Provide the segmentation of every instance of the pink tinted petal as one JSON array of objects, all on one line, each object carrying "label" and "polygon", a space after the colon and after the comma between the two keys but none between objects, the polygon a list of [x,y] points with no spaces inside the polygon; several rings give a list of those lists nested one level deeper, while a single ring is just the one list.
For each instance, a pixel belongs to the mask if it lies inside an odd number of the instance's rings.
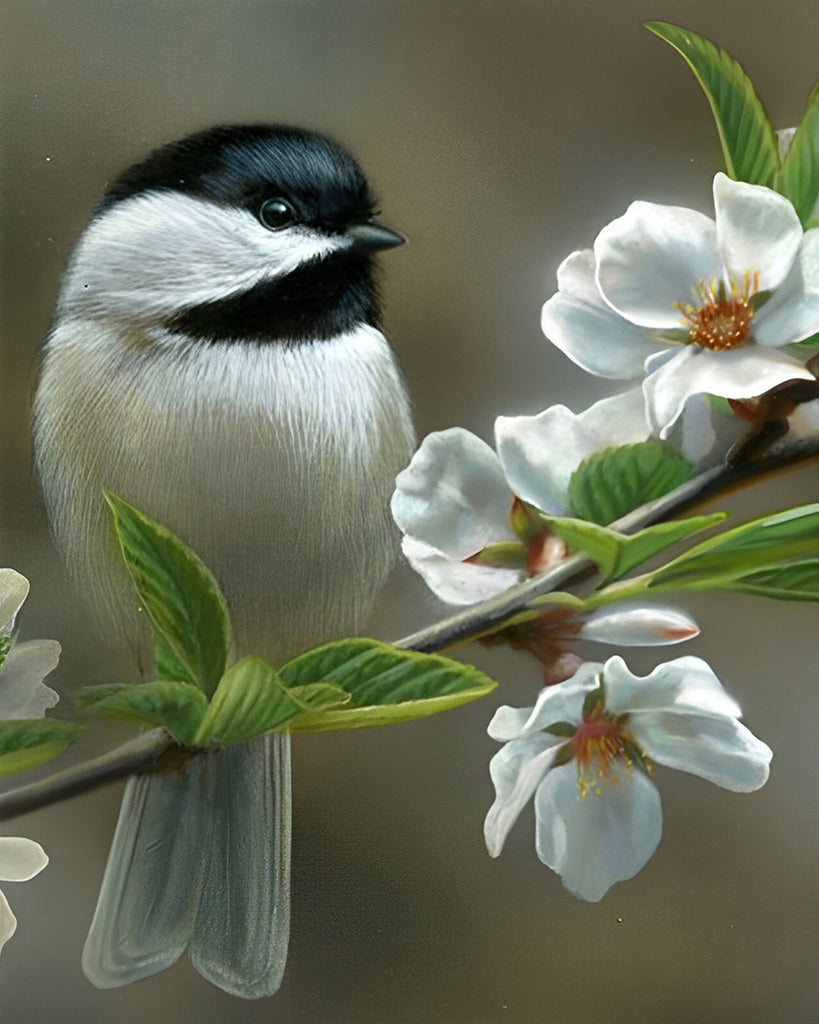
[{"label": "pink tinted petal", "polygon": [[691,302],[692,287],[701,279],[711,277],[719,268],[714,221],[693,210],[635,201],[624,215],[605,227],[596,238],[594,249],[597,261],[597,284],[605,300],[631,322],[642,327],[668,330],[681,328],[680,313],[674,304]]},{"label": "pink tinted petal", "polygon": [[778,350],[748,345],[728,351],[709,351],[691,344],[682,349],[647,377],[643,383],[648,419],[654,433],[665,440],[689,397],[706,392],[728,398],[744,398],[759,395],[778,384],[794,378],[815,379],[800,362]]},{"label": "pink tinted petal", "polygon": [[752,323],[753,339],[762,346],[777,347],[798,342],[819,332],[819,229],[811,229],[804,236],[789,275],[769,300],[757,312]]},{"label": "pink tinted petal", "polygon": [[717,246],[727,269],[738,277],[747,271],[758,274],[759,290],[765,291],[777,288],[788,274],[802,238],[802,227],[792,204],[783,196],[766,187],[732,180],[720,171],[715,177],[713,185],[717,232]]},{"label": "pink tinted petal", "polygon": [[621,657],[615,655],[606,662],[603,673],[606,689],[606,708],[614,714],[648,711],[666,711],[674,713],[692,713],[721,717],[738,717],[741,713],[740,707],[727,693],[708,663],[698,657],[684,656],[660,665],[645,677],[638,676],[631,672]]},{"label": "pink tinted petal", "polygon": [[23,837],[14,837],[0,836],[0,880],[17,882],[26,881],[32,878],[45,868],[48,862],[48,858],[43,849],[38,843]]},{"label": "pink tinted petal", "polygon": [[498,568],[453,559],[438,550],[411,537],[403,537],[402,550],[413,568],[423,578],[427,585],[440,600],[453,605],[467,605],[490,598],[506,590],[523,579],[524,575],[522,571]]},{"label": "pink tinted petal", "polygon": [[507,743],[490,761],[490,774],[496,790],[496,799],[485,818],[484,829],[485,842],[490,856],[497,857],[501,851],[508,833],[544,776],[551,767],[561,741],[541,735],[533,738]]},{"label": "pink tinted petal", "polygon": [[705,716],[658,711],[645,711],[629,715],[628,727],[640,747],[654,762],[695,775],[733,792],[751,792],[757,790],[767,781],[773,751],[734,718]]},{"label": "pink tinted petal", "polygon": [[14,643],[0,671],[0,718],[42,718],[46,710],[59,702],[59,695],[41,681],[55,669],[59,661],[62,646],[55,640],[33,640],[21,643]]},{"label": "pink tinted petal", "polygon": [[676,644],[697,636],[700,631],[693,619],[682,610],[664,607],[621,603],[611,608],[601,608],[587,616],[580,632],[581,639],[623,646],[658,646]]},{"label": "pink tinted petal", "polygon": [[657,350],[657,343],[651,333],[635,327],[609,308],[600,295],[594,279],[595,268],[592,250],[570,254],[558,270],[559,291],[546,302],[542,310],[541,325],[543,332],[550,341],[583,369],[598,376],[620,379],[641,375],[645,358]]},{"label": "pink tinted petal", "polygon": [[17,926],[17,920],[10,907],[1,889],[0,892],[0,952],[6,941],[11,938],[15,931]]},{"label": "pink tinted petal", "polygon": [[496,454],[486,443],[465,429],[452,428],[427,435],[405,470],[398,474],[391,504],[393,516],[402,532],[436,548],[455,559],[462,559],[473,555],[490,542],[514,538],[507,524],[511,494]]},{"label": "pink tinted petal", "polygon": [[640,871],[656,850],[662,832],[662,813],[659,795],[653,784],[641,771],[628,769],[618,761],[611,764],[606,780],[600,784],[600,795],[591,789],[584,798],[580,796],[574,761],[550,771],[537,790],[535,804],[537,822],[536,847],[539,858],[561,876],[564,886],[576,896],[591,902],[598,902],[614,883],[631,878]]}]

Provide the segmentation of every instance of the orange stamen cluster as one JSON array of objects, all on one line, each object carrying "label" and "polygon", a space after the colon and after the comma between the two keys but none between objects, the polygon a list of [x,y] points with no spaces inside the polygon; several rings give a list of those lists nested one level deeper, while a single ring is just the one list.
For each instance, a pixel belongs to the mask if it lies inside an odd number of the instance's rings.
[{"label": "orange stamen cluster", "polygon": [[[578,788],[582,800],[592,788],[599,797],[602,793],[601,786],[612,763],[616,760],[622,761],[629,770],[632,766],[632,760],[626,748],[634,742],[624,726],[623,716],[615,716],[605,711],[602,702],[598,702],[589,713],[585,714],[583,720],[571,740],[576,765]],[[609,780],[611,784],[617,784],[618,780],[616,776]]]},{"label": "orange stamen cluster", "polygon": [[694,290],[695,304],[673,303],[683,315],[683,322],[688,328],[690,342],[712,351],[728,350],[740,346],[747,340],[754,311],[753,296],[758,292],[759,272],[745,271],[741,281],[731,276],[727,283],[722,279],[711,278],[710,282],[700,281]]}]

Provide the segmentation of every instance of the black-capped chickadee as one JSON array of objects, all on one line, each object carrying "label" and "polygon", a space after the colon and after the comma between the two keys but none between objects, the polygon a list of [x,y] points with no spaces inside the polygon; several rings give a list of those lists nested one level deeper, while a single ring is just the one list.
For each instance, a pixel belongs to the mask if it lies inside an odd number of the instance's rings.
[{"label": "black-capped chickadee", "polygon": [[[375,222],[374,200],[362,171],[344,148],[318,134],[288,127],[234,126],[209,129],[161,148],[113,182],[76,246],[64,276],[52,330],[45,345],[34,418],[37,464],[53,529],[70,569],[128,631],[133,595],[112,547],[102,489],[114,491],[172,529],[206,560],[226,594],[234,624],[237,656],[256,652],[278,662],[309,646],[359,630],[397,551],[388,505],[395,474],[409,461],[414,438],[407,393],[395,358],[381,332],[372,253],[401,244],[403,237]],[[248,998],[272,994],[281,984],[289,927],[290,751],[288,737],[276,735],[195,758],[185,771],[143,774],[129,780],[83,962],[87,977],[100,988],[121,985],[169,967],[186,948],[197,971],[224,990]]]}]

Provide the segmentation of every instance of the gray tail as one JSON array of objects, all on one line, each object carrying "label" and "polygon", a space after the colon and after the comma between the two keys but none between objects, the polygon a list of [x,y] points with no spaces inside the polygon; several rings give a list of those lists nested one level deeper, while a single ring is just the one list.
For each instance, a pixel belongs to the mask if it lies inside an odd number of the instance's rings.
[{"label": "gray tail", "polygon": [[172,965],[187,948],[196,971],[219,988],[238,997],[257,998],[274,994],[281,984],[289,938],[289,884],[291,817],[290,737],[276,733],[192,758],[182,770],[138,775],[128,781],[92,925],[83,951],[83,968],[90,981],[99,988],[116,987],[156,973]]}]

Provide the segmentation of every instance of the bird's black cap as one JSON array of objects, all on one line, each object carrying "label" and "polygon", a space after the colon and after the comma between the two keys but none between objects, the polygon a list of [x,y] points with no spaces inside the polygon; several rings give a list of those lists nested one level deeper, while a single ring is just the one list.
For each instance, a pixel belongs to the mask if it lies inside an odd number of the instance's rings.
[{"label": "bird's black cap", "polygon": [[176,191],[223,205],[245,208],[255,213],[266,199],[283,196],[292,203],[304,223],[333,230],[358,220],[365,220],[373,215],[374,202],[367,180],[358,164],[346,149],[331,139],[309,130],[280,125],[230,125],[209,128],[163,146],[121,174],[109,187],[97,212],[102,212],[115,203],[148,191]]}]

